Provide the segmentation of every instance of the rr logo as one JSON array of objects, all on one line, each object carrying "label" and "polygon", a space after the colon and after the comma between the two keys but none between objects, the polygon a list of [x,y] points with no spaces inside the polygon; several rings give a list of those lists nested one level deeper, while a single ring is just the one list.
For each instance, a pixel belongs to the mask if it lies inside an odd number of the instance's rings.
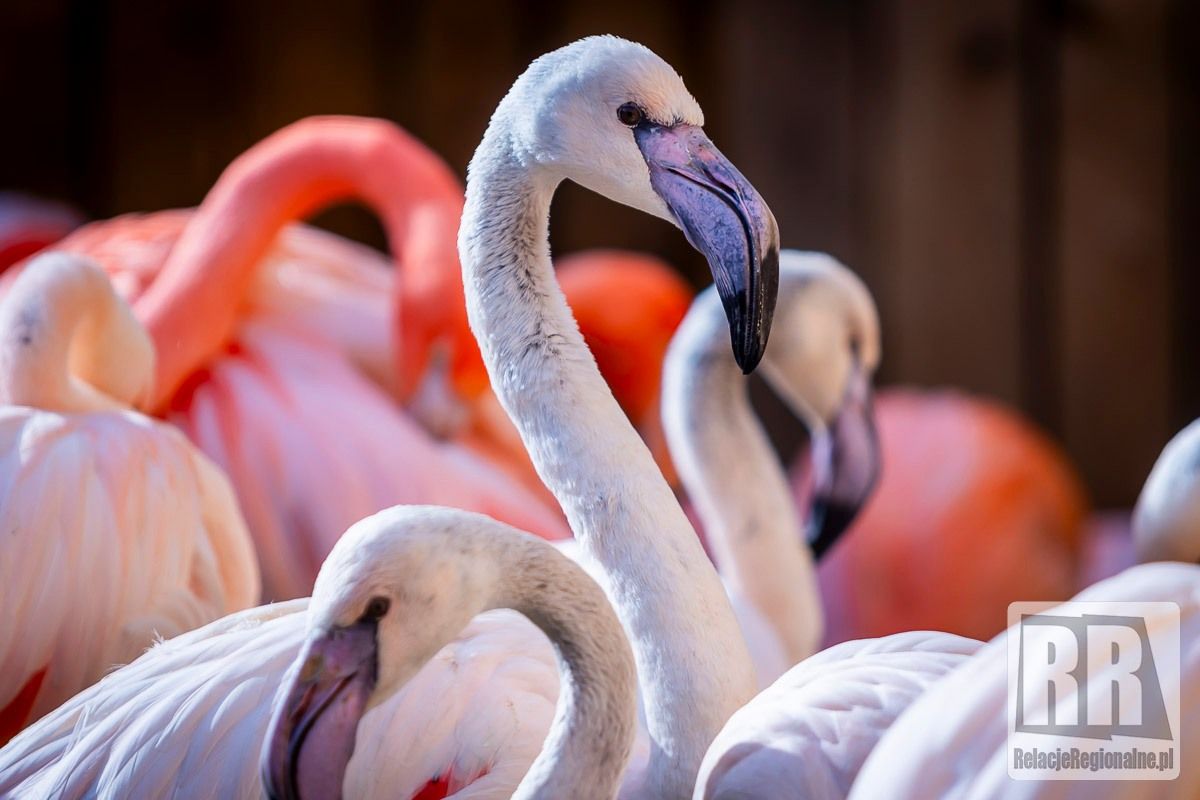
[{"label": "rr logo", "polygon": [[1020,623],[1020,670],[1017,677],[1016,731],[1109,740],[1115,735],[1170,740],[1172,736],[1144,617],[1108,615],[1056,616],[1042,614],[1023,614]]},{"label": "rr logo", "polygon": [[1073,601],[1049,608],[1046,604],[1017,603],[1010,606],[1007,638],[1009,659],[1009,776],[1015,779],[1170,779],[1178,776],[1179,694],[1179,607],[1172,603],[1109,603]]}]

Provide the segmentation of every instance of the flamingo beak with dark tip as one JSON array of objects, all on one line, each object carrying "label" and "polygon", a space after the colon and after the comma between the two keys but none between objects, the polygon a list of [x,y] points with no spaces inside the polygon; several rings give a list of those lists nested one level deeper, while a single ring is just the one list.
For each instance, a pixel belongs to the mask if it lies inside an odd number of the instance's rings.
[{"label": "flamingo beak with dark tip", "polygon": [[634,128],[634,137],[648,166],[652,188],[665,203],[691,244],[707,258],[729,322],[735,359],[744,373],[749,374],[761,360],[767,343],[778,291],[779,234],[775,218],[761,196],[708,138],[700,127],[685,124],[663,125],[644,120]]},{"label": "flamingo beak with dark tip", "polygon": [[815,558],[820,558],[835,544],[853,521],[874,490],[880,474],[880,452],[874,417],[870,377],[856,362],[840,407],[831,425],[815,436],[812,446],[813,462],[813,489],[808,529],[809,543]]},{"label": "flamingo beak with dark tip", "polygon": [[358,725],[376,684],[377,670],[376,621],[365,621],[316,633],[307,640],[298,662],[301,666],[289,676],[279,691],[261,756],[261,769],[266,795],[273,800],[340,800],[346,769],[354,750]]}]

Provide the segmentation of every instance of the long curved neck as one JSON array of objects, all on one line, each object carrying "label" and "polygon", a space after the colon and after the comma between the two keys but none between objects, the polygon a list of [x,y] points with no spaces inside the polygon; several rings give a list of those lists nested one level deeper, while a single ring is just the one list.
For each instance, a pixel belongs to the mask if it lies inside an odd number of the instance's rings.
[{"label": "long curved neck", "polygon": [[153,348],[146,334],[97,266],[75,255],[52,253],[31,261],[0,304],[0,403],[64,412],[127,410],[148,385],[154,362]]},{"label": "long curved neck", "polygon": [[558,656],[561,678],[556,713],[542,750],[512,796],[521,800],[616,796],[636,730],[636,674],[630,647],[623,630],[602,590],[574,563],[543,542],[524,538],[515,546],[492,533],[489,561],[503,577],[489,603],[494,608],[510,608],[524,614],[548,636]]},{"label": "long curved neck", "polygon": [[722,575],[769,620],[793,664],[817,650],[823,631],[822,609],[811,552],[804,546],[801,521],[782,468],[767,435],[750,405],[747,380],[728,356],[728,339],[722,310],[714,291],[699,296],[673,341],[664,366],[663,419],[669,448],[683,485],[694,502]]},{"label": "long curved neck", "polygon": [[694,532],[650,454],[614,400],[578,330],[553,274],[548,243],[549,206],[557,181],[523,165],[511,148],[503,123],[493,122],[472,162],[459,244],[470,323],[481,348],[496,395],[517,427],[541,479],[558,499],[584,552],[603,566],[609,594],[634,647],[653,749],[646,774],[646,792],[653,797],[689,797],[705,750],[730,715],[754,694],[755,680],[751,662],[726,595]]},{"label": "long curved neck", "polygon": [[134,307],[156,343],[159,359],[153,407],[162,407],[189,374],[219,351],[232,335],[243,299],[253,281],[255,270],[284,226],[339,201],[358,199],[379,213],[398,263],[404,265],[406,289],[448,296],[447,304],[461,296],[456,275],[444,267],[455,258],[453,233],[463,202],[457,179],[437,157],[397,127],[382,120],[337,117],[309,119],[276,133],[237,159],[220,177],[183,233],[153,284]]}]

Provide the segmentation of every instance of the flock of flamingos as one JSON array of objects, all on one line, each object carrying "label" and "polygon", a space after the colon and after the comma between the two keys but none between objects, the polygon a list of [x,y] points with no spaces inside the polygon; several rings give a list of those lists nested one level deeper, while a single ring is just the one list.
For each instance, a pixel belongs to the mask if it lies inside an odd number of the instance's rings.
[{"label": "flock of flamingos", "polygon": [[[1055,448],[1009,411],[956,394],[902,391],[871,398],[882,343],[868,287],[830,256],[781,249],[774,216],[750,183],[704,135],[702,111],[673,69],[645,47],[609,36],[584,39],[534,60],[499,104],[470,165],[466,186],[426,147],[386,121],[341,117],[305,119],[265,139],[231,164],[199,206],[90,223],[27,259],[28,246],[0,245],[8,262],[0,295],[0,798],[775,798],[1200,797],[1200,425],[1186,429],[1163,451],[1138,504],[1130,540],[1086,534],[1080,483]],[[1182,609],[1181,777],[1158,782],[1011,782],[1006,773],[1005,605],[1012,600],[1067,599],[1173,601]],[[552,261],[547,232],[551,197],[564,179],[673,223],[707,259],[716,285],[696,297],[666,265],[636,254],[601,250]],[[810,445],[793,464],[781,464],[751,405],[746,374],[756,368],[809,432]],[[325,205],[359,199],[383,219],[392,257],[298,223]],[[33,227],[59,237],[54,218]]]}]

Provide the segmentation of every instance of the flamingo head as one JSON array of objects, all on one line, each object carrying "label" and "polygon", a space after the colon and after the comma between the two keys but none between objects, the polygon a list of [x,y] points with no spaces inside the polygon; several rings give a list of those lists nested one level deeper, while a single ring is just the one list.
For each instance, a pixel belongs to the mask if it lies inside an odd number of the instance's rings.
[{"label": "flamingo head", "polygon": [[788,250],[781,255],[781,299],[775,321],[787,346],[776,346],[768,352],[764,368],[772,386],[794,413],[804,421],[812,436],[813,490],[809,524],[810,543],[818,557],[848,528],[874,489],[879,475],[880,454],[873,413],[871,380],[881,356],[878,314],[868,289],[854,273],[828,255]]},{"label": "flamingo head", "polygon": [[[547,186],[568,179],[617,201],[659,217],[681,227],[691,244],[706,256],[727,315],[735,358],[745,373],[751,371],[763,357],[777,293],[779,236],[775,219],[762,197],[705,135],[702,111],[675,70],[646,47],[612,36],[588,37],[534,60],[500,104],[491,123],[510,132],[507,154],[542,177]],[[486,165],[473,163],[472,170]]]},{"label": "flamingo head", "polygon": [[303,798],[340,798],[346,771],[355,747],[358,724],[365,713],[388,698],[464,628],[484,602],[480,594],[489,583],[479,571],[496,568],[489,561],[469,558],[474,539],[453,535],[465,514],[448,509],[418,506],[396,506],[357,522],[338,540],[318,575],[309,609],[308,637],[277,695],[261,758],[263,780],[268,796],[277,800]]}]

